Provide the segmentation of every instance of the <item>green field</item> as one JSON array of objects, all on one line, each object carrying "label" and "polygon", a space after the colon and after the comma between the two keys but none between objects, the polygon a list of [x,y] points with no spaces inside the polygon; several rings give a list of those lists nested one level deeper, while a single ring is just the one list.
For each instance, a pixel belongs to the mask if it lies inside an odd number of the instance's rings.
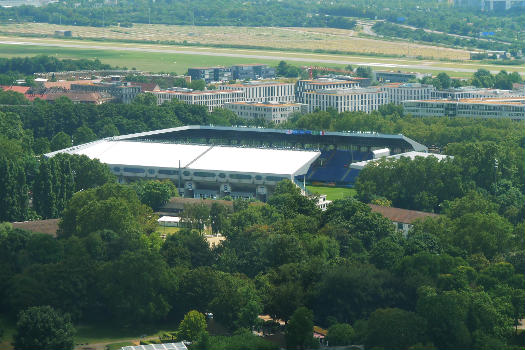
[{"label": "green field", "polygon": [[332,200],[342,199],[346,197],[355,197],[356,193],[355,189],[351,188],[334,187],[322,186],[309,186],[308,184],[307,188],[311,193],[318,194],[323,194],[327,195],[328,200]]},{"label": "green field", "polygon": [[350,62],[355,66],[361,64],[372,64],[378,68],[388,70],[397,69],[436,74],[442,70],[455,77],[470,77],[473,72],[461,72],[466,69],[474,71],[480,68],[486,68],[495,72],[504,69],[510,72],[517,71],[523,74],[523,66],[508,66],[486,65],[474,62],[455,62],[399,58],[377,57],[352,55],[311,53],[271,50],[200,47],[195,46],[189,47],[172,45],[124,43],[80,40],[63,40],[50,38],[4,37],[0,36],[0,57],[31,56],[42,54],[63,58],[74,58],[99,59],[103,62],[115,66],[131,68],[154,72],[168,72],[185,73],[189,67],[217,65],[229,65],[247,63],[265,63],[275,66],[281,60],[286,60],[290,63],[298,66],[311,65],[318,66],[341,67]]},{"label": "green field", "polygon": [[0,57],[5,57],[47,55],[52,56],[62,59],[66,58],[75,59],[98,59],[107,64],[114,66],[133,68],[140,70],[155,72],[175,72],[179,74],[185,73],[189,67],[195,66],[222,65],[226,66],[241,63],[249,63],[260,62],[275,65],[279,62],[275,60],[266,60],[246,59],[230,57],[195,55],[165,53],[147,52],[112,51],[108,46],[108,50],[76,48],[47,47],[43,46],[28,46],[0,44]]}]

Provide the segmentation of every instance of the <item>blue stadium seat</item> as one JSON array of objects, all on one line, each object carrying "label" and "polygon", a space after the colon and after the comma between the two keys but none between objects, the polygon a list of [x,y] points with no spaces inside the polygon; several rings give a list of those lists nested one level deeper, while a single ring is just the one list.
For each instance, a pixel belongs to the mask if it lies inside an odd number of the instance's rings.
[{"label": "blue stadium seat", "polygon": [[354,169],[349,168],[351,163],[371,159],[373,154],[370,152],[335,150],[330,151],[321,151],[322,166],[318,163],[310,168],[307,174],[307,178],[309,181],[331,183],[348,184],[350,185],[354,183],[359,171]]}]

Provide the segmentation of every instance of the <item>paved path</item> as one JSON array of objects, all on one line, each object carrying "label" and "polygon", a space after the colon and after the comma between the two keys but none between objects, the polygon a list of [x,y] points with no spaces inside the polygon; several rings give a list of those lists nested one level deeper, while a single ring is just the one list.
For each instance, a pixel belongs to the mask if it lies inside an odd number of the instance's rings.
[{"label": "paved path", "polygon": [[[446,67],[447,62],[440,63],[432,61],[423,61],[419,64],[410,63],[403,59],[389,59],[389,61],[399,63],[389,63],[378,61],[374,62],[367,61],[374,58],[366,57],[367,60],[359,60],[359,57],[345,56],[341,55],[340,57],[347,57],[351,59],[334,59],[338,56],[302,53],[278,53],[274,55],[239,53],[245,51],[254,51],[252,50],[228,49],[229,52],[223,52],[209,48],[195,49],[175,49],[164,46],[129,44],[116,46],[100,45],[89,43],[55,42],[43,42],[42,40],[32,41],[28,40],[20,41],[3,37],[0,44],[70,48],[136,52],[167,53],[189,55],[198,55],[224,57],[230,57],[254,59],[274,60],[278,61],[283,60],[297,62],[354,65],[377,67],[385,69],[396,69],[409,70],[413,69],[435,71],[460,72],[471,73],[476,72],[481,65],[477,65],[472,63],[449,63],[452,64],[466,66],[472,66],[472,68]],[[318,58],[319,56],[334,57],[330,59]],[[498,73],[499,69],[491,70],[491,73]],[[292,54],[297,55],[302,57],[288,56]],[[519,73],[525,76],[523,70]],[[507,68],[516,68],[510,66]]]}]

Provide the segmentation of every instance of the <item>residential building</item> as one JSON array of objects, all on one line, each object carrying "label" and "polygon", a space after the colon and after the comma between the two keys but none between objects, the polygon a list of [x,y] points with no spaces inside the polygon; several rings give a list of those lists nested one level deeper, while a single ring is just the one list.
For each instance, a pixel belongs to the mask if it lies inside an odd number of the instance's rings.
[{"label": "residential building", "polygon": [[102,92],[107,93],[114,97],[116,102],[120,102],[128,104],[142,91],[141,87],[124,82],[117,81],[115,82],[85,83],[79,84],[71,84],[71,91],[94,92]]},{"label": "residential building", "polygon": [[244,99],[244,92],[240,90],[210,90],[202,91],[180,88],[175,88],[170,90],[154,91],[150,92],[157,97],[157,102],[159,105],[165,102],[175,99],[191,104],[203,105],[207,107],[210,112],[215,108],[222,107],[227,103],[231,103],[245,100]]},{"label": "residential building", "polygon": [[373,204],[368,204],[372,211],[373,212],[381,214],[392,222],[397,230],[402,232],[404,236],[406,236],[416,220],[424,220],[427,218],[436,218],[440,215],[432,213],[404,209],[391,207],[386,207]]},{"label": "residential building", "polygon": [[378,81],[396,83],[403,83],[411,81],[409,80],[421,79],[427,76],[431,76],[431,74],[427,74],[411,72],[391,71],[374,71],[373,76],[374,80]]},{"label": "residential building", "polygon": [[271,67],[266,64],[238,64],[231,67],[232,76],[234,80],[253,80],[260,79],[275,78],[276,74],[275,68]]},{"label": "residential building", "polygon": [[355,87],[359,87],[360,85],[358,80],[346,80],[327,78],[322,78],[319,79],[298,80],[295,87],[295,92],[296,102],[304,103],[304,93],[306,92],[322,90],[329,89],[350,88]]},{"label": "residential building", "polygon": [[219,85],[219,90],[239,90],[244,92],[244,101],[253,102],[279,102],[286,103],[295,101],[295,84],[291,83],[273,82],[250,82],[238,84]]},{"label": "residential building", "polygon": [[343,88],[341,89],[330,89],[317,91],[305,92],[304,97],[305,95],[304,101],[308,106],[307,108],[308,112],[312,112],[317,109],[321,110],[325,110],[332,108],[339,112],[354,111],[371,112],[378,109],[379,106],[387,103],[387,96],[386,92],[382,91],[378,88]]},{"label": "residential building", "polygon": [[89,92],[67,91],[60,92],[55,92],[49,93],[44,95],[42,99],[50,102],[54,102],[58,99],[62,97],[66,97],[74,103],[90,104],[99,105],[113,100],[113,96],[109,95],[108,93],[102,92]]},{"label": "residential building", "polygon": [[231,68],[219,66],[214,67],[197,67],[188,69],[188,74],[191,78],[191,80],[204,80],[207,84],[213,82],[222,82],[229,81],[233,79],[232,72]]},{"label": "residential building", "polygon": [[489,98],[471,99],[449,100],[432,100],[404,101],[403,106],[406,114],[410,114],[418,117],[433,116],[463,117],[478,118],[507,118],[518,121],[525,121],[525,97],[517,97],[515,98]]},{"label": "residential building", "polygon": [[401,104],[403,101],[410,100],[424,100],[432,98],[432,92],[435,91],[435,87],[431,85],[426,85],[418,83],[392,83],[381,86],[381,90],[387,93],[387,103]]},{"label": "residential building", "polygon": [[284,122],[294,113],[301,112],[302,105],[295,103],[280,103],[242,102],[233,102],[231,103],[226,103],[224,107],[232,111],[242,118],[249,119],[262,119],[279,124]]}]

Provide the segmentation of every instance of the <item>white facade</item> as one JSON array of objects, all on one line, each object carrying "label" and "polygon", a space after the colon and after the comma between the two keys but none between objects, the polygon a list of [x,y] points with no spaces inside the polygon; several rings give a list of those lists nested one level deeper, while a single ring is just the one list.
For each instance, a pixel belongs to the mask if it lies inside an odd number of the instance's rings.
[{"label": "white facade", "polygon": [[518,121],[525,120],[525,98],[509,98],[505,99],[465,99],[457,101],[449,100],[408,101],[403,102],[403,106],[406,114],[410,114],[417,117],[436,116],[483,118],[507,118]]},{"label": "white facade", "polygon": [[323,90],[319,91],[307,92],[305,94],[305,102],[308,106],[308,112],[312,112],[317,109],[322,110],[326,110],[329,108],[333,108],[339,112],[354,111],[360,111],[368,113],[378,109],[379,106],[387,103],[387,93],[376,88],[347,88],[345,89]]},{"label": "white facade", "polygon": [[403,101],[410,100],[426,100],[432,98],[432,94],[435,90],[435,86],[416,83],[394,84],[388,84],[381,87],[382,91],[386,92],[387,96],[387,103],[401,104]]},{"label": "white facade", "polygon": [[244,94],[244,101],[251,102],[277,102],[286,103],[295,101],[295,85],[291,83],[267,82],[258,82],[254,83],[220,85],[218,89],[222,91],[227,90],[233,90],[242,91]]},{"label": "white facade", "polygon": [[263,103],[241,102],[234,102],[232,103],[226,103],[224,107],[232,111],[242,118],[249,119],[263,119],[279,124],[284,122],[294,113],[301,112],[301,104],[291,103]]},{"label": "white facade", "polygon": [[450,99],[454,100],[465,99],[490,98],[524,97],[525,93],[522,91],[503,90],[483,88],[478,88],[471,86],[467,86],[465,87],[455,88],[444,90],[436,90],[432,92],[431,99]]},{"label": "white facade", "polygon": [[244,92],[239,90],[223,91],[210,90],[206,91],[191,91],[187,89],[179,89],[177,90],[171,90],[155,91],[151,92],[157,97],[157,104],[163,104],[164,102],[176,99],[184,102],[190,104],[204,105],[211,111],[218,107],[223,107],[225,103],[235,102],[244,100]]},{"label": "white facade", "polygon": [[345,80],[325,78],[319,78],[321,79],[299,80],[296,84],[296,102],[304,103],[304,93],[310,91],[316,91],[330,89],[351,88],[355,87],[359,87],[359,81],[353,80]]}]

